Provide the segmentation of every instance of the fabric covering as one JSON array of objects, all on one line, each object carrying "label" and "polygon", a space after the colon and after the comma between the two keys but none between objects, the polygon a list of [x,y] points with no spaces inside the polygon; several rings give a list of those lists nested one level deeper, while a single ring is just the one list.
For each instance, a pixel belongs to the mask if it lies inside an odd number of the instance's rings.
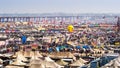
[{"label": "fabric covering", "polygon": [[26,36],[22,36],[22,44],[25,44],[27,39],[27,37]]}]

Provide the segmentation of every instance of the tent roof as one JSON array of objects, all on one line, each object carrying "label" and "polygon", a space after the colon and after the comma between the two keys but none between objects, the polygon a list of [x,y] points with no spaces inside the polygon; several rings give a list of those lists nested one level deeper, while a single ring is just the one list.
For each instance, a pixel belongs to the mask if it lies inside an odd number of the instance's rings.
[{"label": "tent roof", "polygon": [[56,63],[63,66],[68,64],[68,63],[62,60],[58,60]]},{"label": "tent roof", "polygon": [[82,63],[78,60],[73,63],[69,65],[71,66],[83,66],[85,64],[83,63]]}]

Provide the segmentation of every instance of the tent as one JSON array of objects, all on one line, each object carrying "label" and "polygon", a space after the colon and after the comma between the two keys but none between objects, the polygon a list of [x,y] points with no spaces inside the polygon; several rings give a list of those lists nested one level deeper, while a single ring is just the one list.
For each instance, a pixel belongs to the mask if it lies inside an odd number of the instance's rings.
[{"label": "tent", "polygon": [[84,65],[84,63],[82,63],[78,60],[69,65],[72,66],[76,66],[80,67]]},{"label": "tent", "polygon": [[63,66],[61,66],[54,62],[49,62],[43,61],[42,63],[45,67],[46,68],[63,68]]},{"label": "tent", "polygon": [[30,65],[30,68],[45,68],[45,66],[41,64],[34,64]]},{"label": "tent", "polygon": [[[61,66],[56,63],[52,61],[48,61],[40,59],[41,60],[37,60],[35,59],[30,62],[30,66],[34,64],[37,65],[35,64],[40,65],[42,65],[42,67],[49,68],[60,68],[64,66]],[[35,68],[37,68],[36,66]]]},{"label": "tent", "polygon": [[27,59],[23,56],[23,52],[21,51],[20,51],[16,53],[17,58],[22,61],[27,61]]},{"label": "tent", "polygon": [[25,51],[24,53],[24,57],[31,57],[35,54],[31,51]]},{"label": "tent", "polygon": [[12,65],[26,65],[26,63],[24,63],[19,59],[21,58],[17,58],[15,62],[12,63]]},{"label": "tent", "polygon": [[79,61],[82,63],[84,63],[89,62],[81,58],[79,58]]},{"label": "tent", "polygon": [[110,62],[101,67],[102,68],[112,67],[113,68],[120,68],[120,57],[119,57],[115,59],[110,61]]},{"label": "tent", "polygon": [[42,61],[43,63],[43,60],[39,59],[33,59],[30,61],[30,65],[35,64],[41,64]]},{"label": "tent", "polygon": [[3,62],[2,58],[1,60],[0,58],[0,64],[4,63]]},{"label": "tent", "polygon": [[50,57],[55,58],[71,58],[75,60],[76,60],[76,58],[72,53],[68,52],[53,52],[49,54]]},{"label": "tent", "polygon": [[31,60],[35,60],[33,59],[39,60],[39,57],[44,57],[37,51],[33,52],[31,52]]},{"label": "tent", "polygon": [[62,66],[68,65],[69,64],[61,59],[57,61],[56,62],[56,63]]},{"label": "tent", "polygon": [[49,57],[45,57],[45,61],[55,62],[53,61],[55,60],[53,60]]},{"label": "tent", "polygon": [[33,37],[29,37],[28,36],[27,41],[34,41],[36,39]]},{"label": "tent", "polygon": [[80,46],[76,46],[76,49],[80,49],[81,47]]},{"label": "tent", "polygon": [[38,57],[44,57],[38,52],[40,51],[35,51],[35,55]]},{"label": "tent", "polygon": [[4,67],[7,68],[23,68],[25,67],[13,66],[7,65],[9,66]]}]

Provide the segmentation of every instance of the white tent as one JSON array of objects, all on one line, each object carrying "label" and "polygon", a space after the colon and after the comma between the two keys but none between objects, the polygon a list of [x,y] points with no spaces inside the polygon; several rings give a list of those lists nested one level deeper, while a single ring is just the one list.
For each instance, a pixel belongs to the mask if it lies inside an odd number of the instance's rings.
[{"label": "white tent", "polygon": [[24,63],[19,59],[17,58],[15,62],[12,63],[12,65],[26,65],[26,63]]},{"label": "white tent", "polygon": [[41,64],[42,61],[43,63],[43,60],[39,59],[34,59],[30,61],[30,65],[35,64]]},{"label": "white tent", "polygon": [[44,65],[40,64],[34,64],[30,65],[30,68],[45,68]]},{"label": "white tent", "polygon": [[27,25],[29,23],[27,22],[22,22],[23,25]]},{"label": "white tent", "polygon": [[44,57],[38,52],[40,51],[35,51],[35,55],[38,57]]},{"label": "white tent", "polygon": [[21,51],[20,51],[16,53],[18,59],[20,59],[22,61],[27,61],[27,59],[23,56],[23,52]]},{"label": "white tent", "polygon": [[[31,60],[30,65],[31,66],[31,65],[36,64],[40,66],[41,64],[43,68],[45,67],[46,68],[60,68],[64,67],[59,65],[53,61],[48,60],[48,58],[44,60],[41,59],[37,60],[39,59],[35,59]],[[36,66],[35,68],[37,68]],[[30,68],[31,68],[31,67],[30,67]]]},{"label": "white tent", "polygon": [[4,63],[3,62],[2,58],[1,60],[0,58],[0,64]]},{"label": "white tent", "polygon": [[45,61],[54,62],[50,57],[45,57]]},{"label": "white tent", "polygon": [[13,66],[7,66],[4,68],[23,68],[25,67]]},{"label": "white tent", "polygon": [[24,53],[24,57],[31,57],[35,54],[31,51],[25,51]]},{"label": "white tent", "polygon": [[79,61],[82,63],[84,63],[89,62],[81,58],[79,58]]},{"label": "white tent", "polygon": [[78,60],[73,63],[69,65],[72,66],[79,66],[79,67],[84,65],[84,63],[82,63]]}]

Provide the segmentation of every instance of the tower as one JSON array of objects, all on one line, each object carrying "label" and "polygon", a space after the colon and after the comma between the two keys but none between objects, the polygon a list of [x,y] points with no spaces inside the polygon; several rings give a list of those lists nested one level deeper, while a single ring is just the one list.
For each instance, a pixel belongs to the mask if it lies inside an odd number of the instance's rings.
[{"label": "tower", "polygon": [[120,17],[118,17],[117,26],[117,32],[120,32]]}]

